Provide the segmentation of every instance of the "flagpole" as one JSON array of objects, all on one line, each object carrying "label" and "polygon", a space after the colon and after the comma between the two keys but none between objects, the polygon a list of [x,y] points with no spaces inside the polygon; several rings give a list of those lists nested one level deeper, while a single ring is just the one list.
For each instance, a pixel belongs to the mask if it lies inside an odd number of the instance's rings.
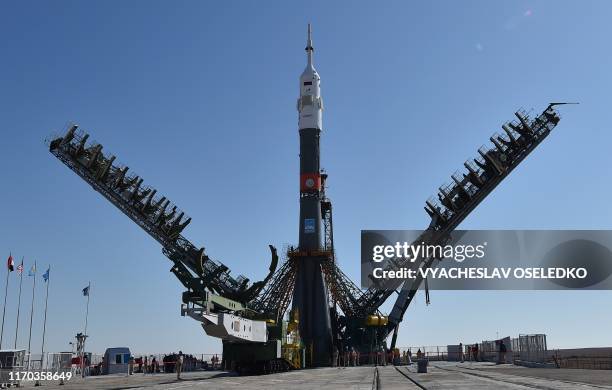
[{"label": "flagpole", "polygon": [[87,293],[86,315],[85,321],[84,336],[80,362],[81,364],[81,373],[82,377],[85,377],[84,366],[84,360],[85,348],[87,336],[88,314],[88,310],[90,298],[90,288],[91,282],[88,282]]},{"label": "flagpole", "polygon": [[21,266],[20,278],[19,293],[18,304],[17,315],[16,328],[15,335],[14,348],[15,350],[17,346],[18,334],[19,325],[20,309],[20,304],[22,288],[23,275],[24,271],[23,265],[24,263],[24,257],[22,257]]},{"label": "flagpole", "polygon": [[35,286],[36,284],[36,262],[35,260],[34,267],[33,279],[32,298],[31,310],[30,323],[29,333],[28,348],[28,369],[30,368],[31,354],[31,344],[32,326],[34,307]]},{"label": "flagpole", "polygon": [[88,288],[87,293],[88,291],[87,298],[86,313],[85,324],[84,335],[87,335],[88,316],[88,309],[90,297],[90,287],[91,283],[89,281],[88,286]]},{"label": "flagpole", "polygon": [[44,318],[43,333],[42,337],[41,356],[41,370],[42,368],[42,363],[44,356],[44,348],[45,342],[46,326],[47,314],[48,300],[48,296],[50,280],[50,264],[47,273],[46,271],[47,276],[45,280],[47,284],[46,289],[45,309],[44,314]]},{"label": "flagpole", "polygon": [[[5,318],[5,314],[6,306],[8,291],[8,284],[9,280],[10,270],[7,263],[7,272],[5,290],[4,306],[3,309],[2,324],[0,332],[0,349],[2,349],[3,333]],[[11,252],[9,258],[9,260],[12,256]]]}]

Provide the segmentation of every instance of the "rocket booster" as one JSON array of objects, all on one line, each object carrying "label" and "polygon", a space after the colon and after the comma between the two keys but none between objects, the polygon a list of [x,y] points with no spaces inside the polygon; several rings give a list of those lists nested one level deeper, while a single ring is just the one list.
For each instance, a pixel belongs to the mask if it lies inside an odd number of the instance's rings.
[{"label": "rocket booster", "polygon": [[320,93],[320,78],[313,64],[313,51],[310,24],[306,48],[308,63],[300,78],[300,95],[297,102],[300,142],[300,216],[299,251],[305,255],[299,257],[298,268],[293,295],[293,307],[299,310],[300,335],[307,348],[307,359],[309,366],[328,366],[331,362],[332,336],[327,287],[323,275],[321,267],[322,257],[318,254],[322,248],[322,229],[320,155],[319,141],[322,128],[322,114],[323,106]]}]

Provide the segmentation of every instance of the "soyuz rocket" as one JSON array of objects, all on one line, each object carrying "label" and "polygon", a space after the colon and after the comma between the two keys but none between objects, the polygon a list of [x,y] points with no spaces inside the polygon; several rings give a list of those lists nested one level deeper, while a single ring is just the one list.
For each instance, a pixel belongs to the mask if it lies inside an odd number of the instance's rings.
[{"label": "soyuz rocket", "polygon": [[293,298],[293,307],[298,309],[299,315],[300,335],[307,351],[307,366],[325,366],[331,364],[332,348],[332,334],[327,289],[320,264],[325,258],[322,254],[322,213],[321,209],[322,191],[319,144],[322,127],[322,118],[323,104],[320,92],[320,77],[313,65],[313,49],[311,35],[311,28],[309,23],[307,44],[305,49],[307,54],[307,65],[300,77],[300,95],[297,103],[300,143],[300,201],[299,246],[298,269],[295,282]]}]

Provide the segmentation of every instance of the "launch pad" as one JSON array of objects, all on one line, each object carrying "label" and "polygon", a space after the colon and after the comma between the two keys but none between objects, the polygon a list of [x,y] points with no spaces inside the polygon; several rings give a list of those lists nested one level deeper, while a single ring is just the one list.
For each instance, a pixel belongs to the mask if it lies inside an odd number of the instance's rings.
[{"label": "launch pad", "polygon": [[[372,363],[372,355],[395,348],[399,326],[405,313],[424,280],[420,278],[410,282],[395,280],[363,290],[350,280],[337,265],[334,252],[332,204],[326,193],[327,173],[320,169],[320,140],[323,129],[322,121],[323,103],[320,87],[320,77],[314,67],[311,33],[309,25],[306,49],[307,65],[300,78],[300,94],[297,102],[300,145],[299,197],[300,201],[299,244],[282,254],[284,258],[280,265],[276,249],[271,246],[271,261],[268,274],[263,280],[253,283],[244,276],[232,276],[227,266],[208,257],[203,247],[196,246],[181,234],[192,219],[153,188],[144,184],[142,178],[115,162],[115,156],[104,153],[101,144],[88,142],[89,136],[76,125],[69,126],[65,134],[50,141],[49,151],[161,244],[163,253],[172,263],[171,271],[186,289],[182,296],[181,313],[200,322],[206,333],[223,341],[225,369],[247,372],[270,373],[293,368],[333,366],[341,353],[355,352],[361,364]],[[437,197],[426,201],[425,210],[432,220],[415,242],[436,245],[452,240],[452,231],[553,131],[561,119],[555,108],[562,103],[551,103],[539,114],[532,116],[523,111],[515,112],[516,119],[502,125],[503,134],[496,134],[489,138],[491,144],[478,149],[478,156],[466,162],[463,171],[452,175],[450,184],[440,186]],[[421,257],[415,262],[395,261],[386,268],[388,272],[409,266],[427,269],[440,259],[433,257]],[[390,315],[383,314],[379,308],[396,292],[397,296]]]},{"label": "launch pad", "polygon": [[[417,374],[413,366],[369,366],[341,368],[322,368],[267,375],[256,377],[242,377],[226,372],[211,371],[183,373],[184,380],[176,381],[173,374],[118,376],[92,377],[86,379],[76,378],[61,386],[57,384],[45,383],[45,388],[70,389],[84,389],[104,390],[121,388],[144,389],[213,389],[222,390],[238,388],[267,390],[272,388],[301,390],[322,389],[355,390],[415,390],[424,389],[457,390],[487,389],[492,388],[504,390],[530,389],[551,390],[573,390],[577,388],[588,390],[612,389],[612,371],[605,370],[551,369],[534,369],[510,366],[497,366],[486,363],[468,363],[438,362],[433,364],[427,374]],[[23,388],[34,388],[33,383],[24,383]]]}]

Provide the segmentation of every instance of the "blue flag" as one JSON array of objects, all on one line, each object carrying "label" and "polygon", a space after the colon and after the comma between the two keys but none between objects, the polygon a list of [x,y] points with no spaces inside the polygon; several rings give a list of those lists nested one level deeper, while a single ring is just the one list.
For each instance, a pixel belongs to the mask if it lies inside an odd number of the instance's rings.
[{"label": "blue flag", "polygon": [[86,286],[88,287],[83,288],[82,292],[83,294],[83,296],[89,296],[89,292],[90,286]]},{"label": "blue flag", "polygon": [[36,265],[34,264],[29,271],[28,276],[34,276],[36,273]]},{"label": "blue flag", "polygon": [[48,282],[49,278],[50,268],[50,266],[47,270],[42,276],[45,282]]}]

